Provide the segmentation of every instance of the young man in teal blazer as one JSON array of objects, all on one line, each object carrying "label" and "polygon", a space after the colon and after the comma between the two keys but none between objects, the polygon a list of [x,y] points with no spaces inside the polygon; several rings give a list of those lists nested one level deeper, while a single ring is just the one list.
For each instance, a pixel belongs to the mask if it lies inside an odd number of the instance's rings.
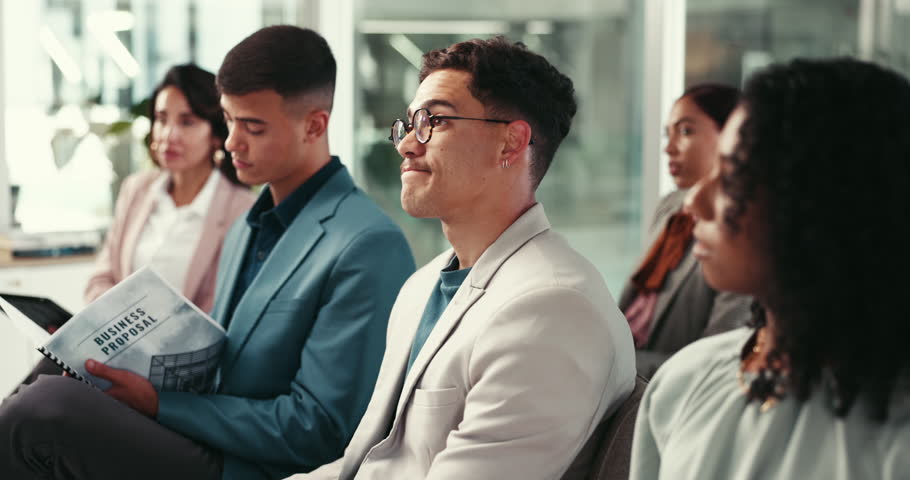
[{"label": "young man in teal blazer", "polygon": [[0,478],[56,476],[91,480],[123,478],[268,479],[312,469],[341,456],[370,400],[384,350],[387,321],[399,288],[414,269],[413,257],[401,232],[355,185],[339,158],[330,156],[326,132],[331,110],[336,64],[325,40],[313,31],[288,26],[264,27],[230,50],[216,78],[230,134],[225,142],[244,184],[267,184],[248,214],[235,223],[226,237],[219,268],[213,317],[228,330],[215,392],[208,394],[156,392],[144,377],[89,361],[89,371],[114,383],[105,395],[69,378],[43,376],[8,399],[0,409]]}]

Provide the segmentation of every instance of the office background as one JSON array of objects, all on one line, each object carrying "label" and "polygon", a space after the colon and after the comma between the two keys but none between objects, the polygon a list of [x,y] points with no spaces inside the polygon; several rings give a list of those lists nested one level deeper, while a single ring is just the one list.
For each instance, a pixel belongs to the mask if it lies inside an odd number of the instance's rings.
[{"label": "office background", "polygon": [[[572,129],[538,193],[557,229],[599,268],[615,295],[642,252],[648,222],[660,195],[672,189],[662,152],[662,120],[686,85],[706,81],[740,84],[749,73],[771,62],[803,56],[847,55],[876,60],[910,75],[910,0],[419,0],[0,0],[0,230],[14,229],[55,238],[107,229],[120,181],[131,172],[151,166],[142,142],[150,122],[134,112],[170,65],[191,61],[215,72],[228,48],[263,25],[289,23],[316,29],[329,40],[339,64],[335,106],[330,127],[330,144],[365,190],[403,227],[420,265],[447,246],[436,221],[409,218],[399,207],[398,155],[386,139],[391,122],[402,115],[417,86],[417,74],[422,52],[465,39],[503,34],[543,54],[575,81],[580,108]],[[90,260],[0,268],[0,290],[49,295],[70,308],[78,308]]]}]

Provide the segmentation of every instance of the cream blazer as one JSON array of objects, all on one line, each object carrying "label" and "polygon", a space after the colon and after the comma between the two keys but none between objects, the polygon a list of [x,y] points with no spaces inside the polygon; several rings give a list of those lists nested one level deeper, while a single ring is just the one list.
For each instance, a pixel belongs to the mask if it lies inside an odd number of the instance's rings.
[{"label": "cream blazer", "polygon": [[[87,304],[132,273],[132,259],[141,233],[154,207],[156,197],[150,190],[151,185],[165,172],[155,170],[137,173],[127,177],[122,184],[115,207],[115,214],[101,251],[97,254],[95,270],[86,287],[84,297]],[[256,197],[250,189],[232,183],[220,175],[205,221],[202,234],[195,248],[191,263],[188,269],[183,294],[203,310],[209,312],[213,307],[215,278],[223,239],[233,221],[250,208]]]},{"label": "cream blazer", "polygon": [[413,275],[403,286],[391,314],[385,354],[371,402],[342,459],[297,479],[438,479],[507,480],[559,479],[601,419],[615,410],[628,397],[635,384],[635,356],[630,330],[597,270],[552,230],[541,204],[528,210],[484,252],[438,321],[407,375],[405,370],[415,332],[431,292],[453,252],[445,252]]}]

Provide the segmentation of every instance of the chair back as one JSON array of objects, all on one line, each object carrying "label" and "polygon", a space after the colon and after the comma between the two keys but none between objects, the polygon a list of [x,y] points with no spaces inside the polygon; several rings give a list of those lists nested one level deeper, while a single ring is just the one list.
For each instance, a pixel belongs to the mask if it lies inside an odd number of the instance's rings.
[{"label": "chair back", "polygon": [[615,413],[600,423],[589,438],[561,480],[627,480],[629,476],[632,442],[637,413],[647,382],[643,377],[637,376],[634,390]]}]

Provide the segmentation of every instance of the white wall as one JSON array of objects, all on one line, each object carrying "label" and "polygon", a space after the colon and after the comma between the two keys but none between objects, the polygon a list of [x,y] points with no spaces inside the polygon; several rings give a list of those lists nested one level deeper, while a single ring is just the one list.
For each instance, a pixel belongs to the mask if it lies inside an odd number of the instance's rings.
[{"label": "white wall", "polygon": [[355,19],[354,0],[320,0],[317,8],[318,22],[311,26],[326,39],[336,59],[337,71],[334,104],[329,127],[329,142],[331,153],[338,156],[356,178],[355,146],[354,127],[355,117],[354,64],[355,60],[354,45],[354,23]]},{"label": "white wall", "polygon": [[665,123],[673,103],[684,90],[685,60],[686,0],[645,0],[645,45],[644,52],[645,76],[642,102],[644,106],[643,122],[642,169],[642,244],[645,249],[649,241],[648,231],[660,197],[676,188],[669,173],[667,156],[663,151],[662,127]]},{"label": "white wall", "polygon": [[[6,90],[5,86],[4,51],[7,46],[0,44],[0,232],[8,229],[11,224],[11,201],[9,189],[9,178],[6,160],[5,131],[6,109],[5,94]],[[5,31],[4,24],[4,5],[5,1],[0,1],[0,43],[6,43],[2,32]]]}]

